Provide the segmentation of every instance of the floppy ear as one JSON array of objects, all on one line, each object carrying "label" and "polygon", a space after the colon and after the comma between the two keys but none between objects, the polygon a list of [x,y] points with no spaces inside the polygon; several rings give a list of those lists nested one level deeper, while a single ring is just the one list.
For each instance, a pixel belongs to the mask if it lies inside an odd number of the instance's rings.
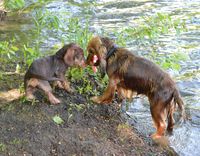
[{"label": "floppy ear", "polygon": [[65,63],[66,64],[70,66],[72,66],[74,63],[74,53],[75,51],[73,47],[69,48],[68,48],[63,58]]},{"label": "floppy ear", "polygon": [[98,37],[97,46],[96,47],[97,49],[96,50],[98,54],[96,54],[100,56],[100,58],[104,58],[104,54],[105,55],[107,51],[106,46],[103,45],[103,42],[102,42],[100,37]]},{"label": "floppy ear", "polygon": [[99,49],[99,53],[98,53],[100,57],[100,58],[104,58],[105,55],[107,51],[106,47],[102,45],[100,45]]},{"label": "floppy ear", "polygon": [[60,59],[63,59],[65,54],[66,54],[67,50],[71,45],[64,45],[61,49],[56,52],[55,56]]}]

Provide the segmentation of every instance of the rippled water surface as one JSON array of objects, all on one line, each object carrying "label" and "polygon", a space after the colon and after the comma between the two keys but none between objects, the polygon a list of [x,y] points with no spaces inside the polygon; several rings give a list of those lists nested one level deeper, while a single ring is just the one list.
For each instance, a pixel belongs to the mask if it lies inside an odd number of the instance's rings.
[{"label": "rippled water surface", "polygon": [[[180,18],[186,20],[186,25],[189,30],[178,35],[161,35],[158,39],[158,43],[154,46],[157,50],[157,52],[164,53],[163,58],[173,52],[181,52],[189,55],[189,59],[182,61],[180,61],[181,69],[177,71],[175,70],[167,70],[175,80],[186,105],[187,113],[190,117],[192,119],[183,125],[183,126],[175,128],[174,135],[169,138],[171,146],[175,149],[176,152],[182,156],[198,156],[200,152],[200,0],[161,0],[157,1],[149,0],[99,0],[95,6],[79,5],[79,1],[71,1],[53,2],[47,5],[47,8],[51,11],[56,11],[59,15],[63,12],[69,12],[69,16],[65,16],[64,18],[79,16],[83,18],[83,24],[86,17],[90,19],[90,25],[91,31],[96,32],[101,31],[112,32],[127,26],[135,27],[139,26],[139,23],[145,19],[140,17],[155,15],[157,13],[167,13],[172,15],[172,19]],[[148,136],[155,131],[152,125],[151,115],[150,114],[148,101],[144,98],[135,98],[127,112],[130,116],[130,123],[134,125],[140,132]],[[0,40],[9,40],[9,37],[15,35],[20,39],[31,40],[30,35],[22,36],[21,32],[31,33],[32,22],[30,22],[30,16],[25,16],[25,18],[17,17],[12,18],[0,24],[0,32],[1,36]],[[139,46],[133,41],[128,41],[127,46],[130,49],[135,53],[143,56],[150,51],[149,50],[148,46]],[[48,43],[44,43],[44,48],[56,43],[57,41],[54,37],[50,37]]]}]

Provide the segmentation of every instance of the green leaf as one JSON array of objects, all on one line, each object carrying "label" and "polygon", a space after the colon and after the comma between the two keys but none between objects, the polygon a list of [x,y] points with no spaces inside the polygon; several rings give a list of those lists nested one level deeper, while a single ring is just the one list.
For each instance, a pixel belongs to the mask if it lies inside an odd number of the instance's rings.
[{"label": "green leaf", "polygon": [[16,72],[15,70],[16,73],[20,73],[21,68],[19,64],[17,64],[16,67]]},{"label": "green leaf", "polygon": [[18,47],[14,46],[12,46],[12,50],[15,51],[19,50]]},{"label": "green leaf", "polygon": [[53,117],[53,121],[57,124],[62,124],[64,121],[62,118],[57,115]]},{"label": "green leaf", "polygon": [[25,5],[25,1],[23,0],[7,0],[9,1],[4,1],[4,5],[6,9],[7,8],[9,10],[18,10],[24,7]]},{"label": "green leaf", "polygon": [[167,69],[172,65],[170,63],[165,61],[166,62],[162,63],[162,67],[165,69]]},{"label": "green leaf", "polygon": [[171,65],[172,69],[174,69],[178,71],[178,69],[179,71],[181,67],[180,66],[178,63],[172,63]]}]

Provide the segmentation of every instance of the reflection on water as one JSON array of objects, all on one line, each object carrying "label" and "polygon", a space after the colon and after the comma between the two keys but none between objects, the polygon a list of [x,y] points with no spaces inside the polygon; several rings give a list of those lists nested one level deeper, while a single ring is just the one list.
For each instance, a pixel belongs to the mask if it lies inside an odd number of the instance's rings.
[{"label": "reflection on water", "polygon": [[[181,62],[181,70],[176,72],[171,70],[168,71],[176,80],[182,96],[186,104],[187,112],[192,120],[189,121],[181,127],[177,127],[174,132],[174,135],[170,137],[171,146],[182,156],[194,156],[199,155],[200,151],[200,93],[200,24],[200,4],[199,0],[176,0],[172,1],[166,0],[157,1],[147,0],[99,0],[98,3],[101,3],[95,9],[90,7],[86,4],[80,2],[82,1],[72,1],[52,2],[46,6],[49,11],[52,11],[60,15],[60,21],[70,17],[78,16],[82,18],[84,24],[84,20],[87,17],[91,17],[90,22],[91,30],[97,32],[101,30],[109,32],[128,26],[134,27],[139,26],[139,23],[144,20],[142,16],[147,15],[145,16],[153,15],[158,12],[171,14],[173,19],[180,18],[186,20],[186,24],[189,31],[181,34],[179,36],[175,35],[167,35],[159,37],[159,41],[157,45],[153,45],[159,50],[157,51],[166,55],[175,52],[183,52],[189,55],[190,59]],[[148,136],[155,131],[152,125],[152,121],[149,109],[148,101],[144,98],[138,98],[134,100],[127,113],[131,116],[130,121],[140,132],[147,136]],[[23,18],[11,17],[6,21],[0,23],[0,32],[1,36],[0,40],[9,40],[14,36],[21,41],[22,40],[31,40],[31,29],[33,24],[30,20],[30,15]],[[146,53],[148,53],[149,46],[140,46],[129,40],[128,46],[133,52],[143,56]],[[57,40],[48,32],[50,36],[45,46],[48,47],[55,44]],[[61,15],[65,12],[64,16]],[[57,34],[58,36],[63,34]]]}]

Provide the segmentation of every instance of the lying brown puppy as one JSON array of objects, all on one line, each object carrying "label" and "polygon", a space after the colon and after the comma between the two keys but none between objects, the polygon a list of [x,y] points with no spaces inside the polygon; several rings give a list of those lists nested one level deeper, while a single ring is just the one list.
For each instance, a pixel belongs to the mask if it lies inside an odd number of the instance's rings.
[{"label": "lying brown puppy", "polygon": [[55,97],[52,93],[52,89],[49,83],[49,81],[54,81],[55,86],[57,86],[64,89],[69,92],[72,92],[72,89],[70,88],[70,84],[65,77],[65,73],[68,67],[75,66],[79,66],[83,67],[84,65],[84,54],[82,49],[77,45],[73,43],[66,45],[59,50],[55,55],[49,56],[35,60],[31,65],[27,72],[26,72],[24,80],[24,84],[26,96],[29,100],[35,98],[33,94],[35,92],[36,88],[39,88],[43,90],[48,97],[49,101],[53,104],[57,104],[61,101]]},{"label": "lying brown puppy", "polygon": [[98,66],[105,67],[107,74],[109,78],[109,83],[107,88],[102,96],[95,96],[90,99],[96,103],[108,103],[112,101],[114,95],[116,90],[123,96],[121,97],[131,97],[135,91],[138,94],[143,94],[147,96],[149,100],[151,113],[157,132],[151,136],[154,138],[158,138],[164,135],[166,127],[166,123],[165,120],[168,119],[168,124],[167,129],[170,133],[173,129],[174,124],[173,113],[177,103],[181,111],[181,115],[184,116],[184,105],[179,93],[174,82],[166,72],[165,72],[152,62],[144,58],[135,55],[126,49],[122,48],[118,48],[110,39],[96,36],[89,41],[87,49],[89,53],[87,59],[87,64],[94,66]]}]

